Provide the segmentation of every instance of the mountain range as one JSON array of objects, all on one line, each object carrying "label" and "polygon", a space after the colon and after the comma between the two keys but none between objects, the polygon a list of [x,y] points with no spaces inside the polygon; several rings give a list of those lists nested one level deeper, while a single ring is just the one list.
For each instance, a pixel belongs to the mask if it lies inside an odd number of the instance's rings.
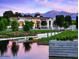
[{"label": "mountain range", "polygon": [[[63,11],[59,11],[51,10],[53,11],[49,11],[45,13],[41,13],[41,15],[45,17],[49,17],[53,18],[57,16],[55,15],[65,15],[63,16],[70,15],[72,19],[72,20],[76,20],[76,16],[78,16],[78,13],[71,13]],[[34,16],[36,13],[34,13],[30,14],[30,15]],[[26,15],[28,14],[30,13],[26,13]]]},{"label": "mountain range", "polygon": [[44,17],[52,17],[52,18],[57,16],[55,15],[65,15],[63,16],[70,15],[73,21],[74,20],[76,19],[76,16],[78,16],[78,13],[70,13],[63,11],[58,11],[52,10],[54,11],[50,11],[48,12],[43,14]]}]

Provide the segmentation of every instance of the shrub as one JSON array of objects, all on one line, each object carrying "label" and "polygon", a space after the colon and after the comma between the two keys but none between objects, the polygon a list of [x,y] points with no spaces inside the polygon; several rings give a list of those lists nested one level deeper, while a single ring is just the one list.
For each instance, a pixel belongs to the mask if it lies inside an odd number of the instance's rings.
[{"label": "shrub", "polygon": [[34,23],[31,21],[32,22],[26,21],[25,20],[25,25],[23,26],[23,30],[27,32],[32,28]]},{"label": "shrub", "polygon": [[15,20],[11,22],[11,27],[12,31],[18,31],[18,22]]},{"label": "shrub", "polygon": [[6,29],[6,26],[4,22],[3,21],[2,19],[0,22],[0,31],[2,31]]}]

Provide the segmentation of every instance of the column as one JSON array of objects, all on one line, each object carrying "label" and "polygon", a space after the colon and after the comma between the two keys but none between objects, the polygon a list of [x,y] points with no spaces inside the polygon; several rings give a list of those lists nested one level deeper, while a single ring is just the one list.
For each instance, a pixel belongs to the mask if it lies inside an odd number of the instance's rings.
[{"label": "column", "polygon": [[41,21],[39,21],[39,26],[41,30],[41,25],[42,27],[41,22]]},{"label": "column", "polygon": [[34,23],[33,28],[34,30],[36,26],[36,21],[35,20],[31,21]]},{"label": "column", "polygon": [[53,29],[53,21],[51,19],[51,29]]},{"label": "column", "polygon": [[49,20],[47,20],[47,27],[49,30]]},{"label": "column", "polygon": [[35,29],[35,25],[36,25],[34,22],[33,29]]},{"label": "column", "polygon": [[53,24],[55,20],[56,19],[51,19],[51,29],[54,29]]}]

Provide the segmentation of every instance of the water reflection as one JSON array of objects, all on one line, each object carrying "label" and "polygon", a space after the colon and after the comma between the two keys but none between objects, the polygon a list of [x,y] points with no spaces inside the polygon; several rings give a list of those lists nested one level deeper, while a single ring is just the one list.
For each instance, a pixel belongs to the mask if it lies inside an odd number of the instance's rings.
[{"label": "water reflection", "polygon": [[10,41],[0,41],[0,54],[2,57],[7,50],[7,46],[9,42]]},{"label": "water reflection", "polygon": [[30,51],[31,47],[29,42],[24,42],[23,44],[25,48],[25,52],[28,51]]},{"label": "water reflection", "polygon": [[15,41],[14,43],[13,41],[11,49],[13,56],[16,56],[18,52],[19,48],[19,44],[18,46]]},{"label": "water reflection", "polygon": [[[48,59],[48,46],[44,45],[46,46],[42,45],[37,45],[37,43],[25,42],[21,42],[19,43],[15,41],[0,41],[0,55],[1,55],[0,59],[44,59]],[[4,57],[6,56],[11,56],[9,57]],[[14,57],[11,57],[12,56]],[[3,58],[1,58],[1,57],[2,57]]]}]

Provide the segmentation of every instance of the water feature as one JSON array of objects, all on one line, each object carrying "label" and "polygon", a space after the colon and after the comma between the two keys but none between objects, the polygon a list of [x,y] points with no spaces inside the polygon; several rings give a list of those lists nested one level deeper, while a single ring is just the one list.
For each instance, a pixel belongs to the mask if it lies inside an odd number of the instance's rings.
[{"label": "water feature", "polygon": [[36,43],[22,42],[19,43],[15,41],[0,41],[0,59],[49,59],[48,55],[49,57],[49,54],[48,49],[49,51],[48,46],[49,45],[39,45]]},{"label": "water feature", "polygon": [[[13,40],[7,41],[9,40],[4,41],[0,41],[0,59],[78,59],[76,58],[69,58],[63,57],[65,58],[59,57],[49,57],[49,46],[47,45],[39,45],[36,43],[28,42],[24,42],[27,40],[23,40],[19,39],[21,40]],[[38,38],[46,37],[60,33],[62,32],[56,32],[54,33],[46,33],[38,34]],[[30,38],[30,40],[31,40],[31,39]]]}]

